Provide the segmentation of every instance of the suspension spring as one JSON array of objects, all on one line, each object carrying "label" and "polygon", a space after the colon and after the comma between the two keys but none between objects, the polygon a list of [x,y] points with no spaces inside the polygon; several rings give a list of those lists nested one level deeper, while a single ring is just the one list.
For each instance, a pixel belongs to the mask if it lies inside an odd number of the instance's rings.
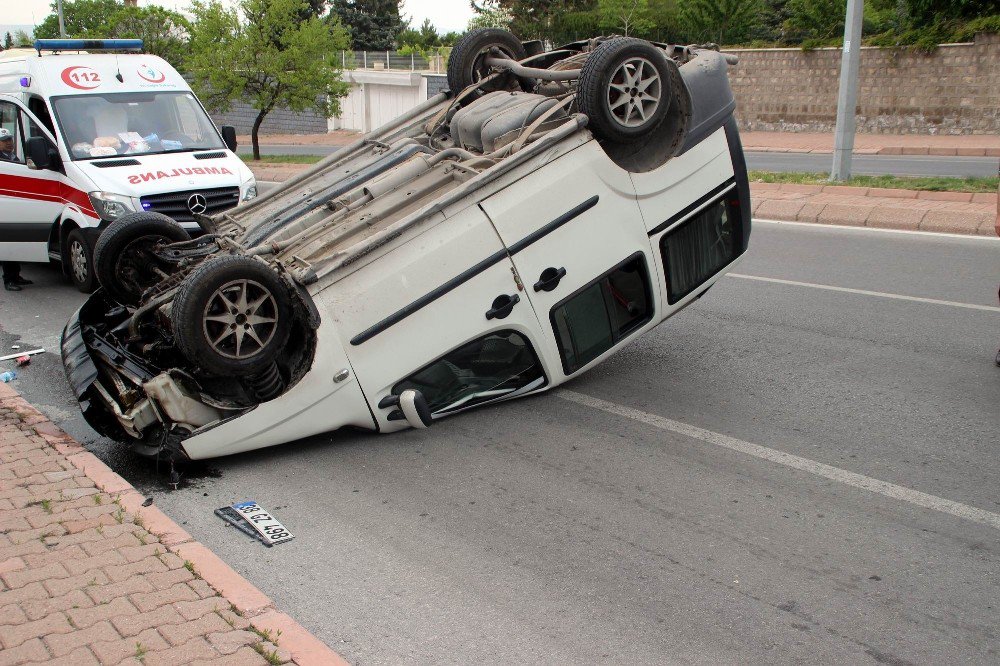
[{"label": "suspension spring", "polygon": [[247,383],[254,394],[262,403],[273,399],[279,396],[283,390],[284,384],[276,363],[272,362],[269,367],[260,373],[247,378]]}]

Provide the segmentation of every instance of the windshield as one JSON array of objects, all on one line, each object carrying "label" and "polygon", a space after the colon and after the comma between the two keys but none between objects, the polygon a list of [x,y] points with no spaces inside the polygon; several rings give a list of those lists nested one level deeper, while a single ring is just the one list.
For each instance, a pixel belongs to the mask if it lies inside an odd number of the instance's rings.
[{"label": "windshield", "polygon": [[132,92],[96,95],[73,95],[53,98],[53,109],[72,159],[85,160],[123,155],[138,155],[207,149],[218,149],[224,147],[218,133],[195,96],[189,92]]}]

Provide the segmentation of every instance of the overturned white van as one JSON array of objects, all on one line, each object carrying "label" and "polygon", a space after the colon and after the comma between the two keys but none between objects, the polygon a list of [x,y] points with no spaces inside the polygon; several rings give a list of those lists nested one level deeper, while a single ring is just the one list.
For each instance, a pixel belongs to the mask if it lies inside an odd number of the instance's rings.
[{"label": "overturned white van", "polygon": [[[103,287],[70,319],[61,341],[65,370],[88,422],[101,433],[131,444],[138,452],[170,458],[207,458],[269,446],[350,425],[384,433],[428,424],[472,407],[546,391],[586,371],[704,294],[746,251],[750,234],[750,199],[724,55],[710,49],[672,46],[625,38],[594,38],[547,52],[500,29],[471,31],[453,50],[449,67],[450,90],[334,154],[284,186],[230,212],[197,217],[206,235],[181,241],[173,221],[147,212],[128,217],[103,238],[96,254]],[[142,272],[117,270],[135,264],[136,251],[147,261]]]}]

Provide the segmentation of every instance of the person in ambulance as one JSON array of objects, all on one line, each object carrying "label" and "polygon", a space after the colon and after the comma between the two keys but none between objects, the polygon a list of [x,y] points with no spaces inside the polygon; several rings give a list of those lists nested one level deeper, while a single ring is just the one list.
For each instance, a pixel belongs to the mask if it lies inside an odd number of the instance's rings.
[{"label": "person in ambulance", "polygon": [[13,49],[0,52],[0,126],[9,138],[0,151],[0,263],[57,261],[76,287],[87,294],[99,286],[93,252],[103,231],[130,213],[162,212],[191,233],[199,233],[198,216],[217,214],[257,196],[256,182],[251,171],[235,154],[237,136],[233,127],[216,127],[184,79],[166,61],[152,55],[126,52],[141,50],[141,40],[37,40],[34,49]]}]

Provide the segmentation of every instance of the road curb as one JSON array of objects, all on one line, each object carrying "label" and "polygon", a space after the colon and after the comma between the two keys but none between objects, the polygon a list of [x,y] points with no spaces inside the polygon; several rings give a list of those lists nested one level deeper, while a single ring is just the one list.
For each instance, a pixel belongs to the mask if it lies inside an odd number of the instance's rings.
[{"label": "road curb", "polygon": [[276,609],[272,600],[155,506],[144,506],[145,497],[127,481],[52,422],[8,384],[0,383],[0,404],[18,413],[27,424],[54,449],[92,481],[103,492],[115,497],[127,512],[132,513],[147,531],[157,536],[167,549],[191,564],[195,572],[240,612],[253,627],[266,635],[277,636],[280,630],[280,648],[290,654],[293,661],[301,666],[343,666],[349,663],[289,616]]}]

